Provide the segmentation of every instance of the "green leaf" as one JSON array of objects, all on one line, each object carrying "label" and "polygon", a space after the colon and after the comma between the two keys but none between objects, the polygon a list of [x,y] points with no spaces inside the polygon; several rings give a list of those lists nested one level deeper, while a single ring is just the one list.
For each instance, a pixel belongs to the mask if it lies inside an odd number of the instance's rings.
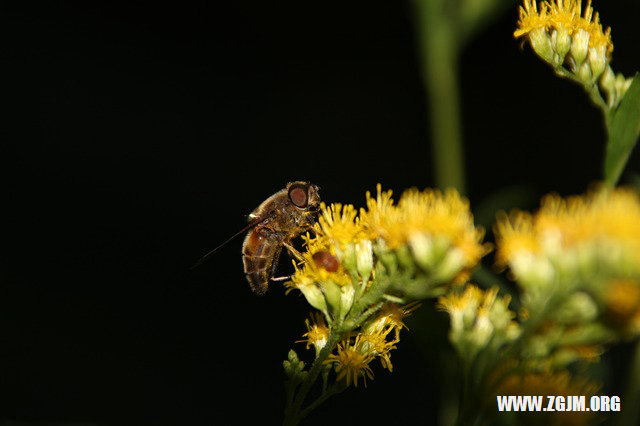
[{"label": "green leaf", "polygon": [[609,139],[607,144],[604,170],[606,183],[612,187],[616,184],[637,141],[640,134],[640,74],[636,74],[619,107],[610,114],[608,121],[608,129]]}]

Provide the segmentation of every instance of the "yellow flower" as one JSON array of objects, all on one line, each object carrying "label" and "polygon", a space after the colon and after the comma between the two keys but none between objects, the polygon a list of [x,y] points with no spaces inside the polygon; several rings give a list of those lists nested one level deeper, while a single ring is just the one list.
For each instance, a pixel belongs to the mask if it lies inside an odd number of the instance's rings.
[{"label": "yellow flower", "polygon": [[594,13],[590,0],[588,0],[583,12],[582,0],[553,0],[538,3],[534,0],[525,0],[519,11],[518,29],[513,33],[516,38],[528,36],[534,31],[542,29],[548,31],[552,29],[559,31],[567,31],[570,36],[574,36],[582,29],[588,36],[588,48],[603,49],[609,58],[613,50],[610,34],[610,28],[603,30],[598,13]]},{"label": "yellow flower", "polygon": [[348,340],[338,344],[337,354],[332,354],[323,362],[326,364],[333,364],[336,372],[338,381],[345,379],[348,386],[352,384],[357,387],[359,378],[362,378],[366,387],[366,378],[373,379],[373,373],[369,364],[376,356],[371,352],[362,352],[359,350],[361,346],[360,336],[357,336],[354,342],[350,343]]},{"label": "yellow flower", "polygon": [[556,195],[549,195],[543,199],[539,211],[533,216],[523,213],[515,213],[510,216],[500,215],[494,229],[497,243],[497,264],[503,266],[523,253],[533,255],[542,253],[553,256],[560,252],[577,248],[588,244],[603,252],[605,247],[615,246],[620,248],[640,262],[640,200],[633,190],[619,188],[614,190],[600,189],[583,196],[576,196],[563,199]]},{"label": "yellow flower", "polygon": [[333,247],[328,245],[323,245],[316,240],[313,242],[308,245],[308,250],[302,254],[303,258],[300,265],[294,263],[295,272],[291,278],[291,282],[286,284],[291,288],[299,288],[305,285],[331,282],[340,286],[352,285],[352,280],[338,260],[332,252]]},{"label": "yellow flower", "polygon": [[450,317],[450,329],[449,338],[462,357],[472,360],[481,349],[490,344],[496,350],[505,343],[513,340],[519,335],[520,330],[517,324],[513,320],[515,314],[509,310],[510,296],[505,296],[498,298],[498,287],[483,291],[474,285],[467,285],[463,292],[452,291],[448,294],[439,298],[438,303],[438,308],[447,312]]},{"label": "yellow flower", "polygon": [[540,29],[547,29],[551,23],[547,15],[548,13],[548,5],[545,3],[540,3],[540,10],[538,10],[538,2],[535,0],[524,0],[523,4],[519,9],[519,15],[518,28],[514,33],[514,37],[520,37],[526,35],[535,30]]},{"label": "yellow flower", "polygon": [[497,265],[502,268],[507,266],[509,260],[521,252],[528,253],[537,253],[539,250],[539,243],[534,233],[532,219],[530,214],[522,212],[516,212],[509,216],[501,212],[498,216],[496,225],[494,227],[494,233],[496,237],[496,251],[495,260]]},{"label": "yellow flower", "polygon": [[481,244],[484,232],[481,228],[475,228],[468,201],[460,196],[457,191],[451,189],[443,193],[438,190],[426,190],[421,192],[414,189],[406,191],[401,197],[398,205],[394,206],[390,191],[382,192],[379,184],[376,199],[367,193],[368,211],[361,210],[360,216],[364,227],[369,230],[373,237],[381,239],[389,249],[395,249],[408,245],[412,247],[416,259],[426,264],[430,262],[429,253],[433,247],[443,242],[451,246],[454,252],[449,260],[456,265],[461,264],[465,271],[474,266],[489,249],[488,245]]},{"label": "yellow flower", "polygon": [[549,195],[542,200],[542,205],[535,219],[536,232],[540,235],[547,233],[558,233],[561,237],[561,245],[566,248],[575,246],[582,243],[601,239],[614,240],[634,248],[636,254],[640,255],[640,199],[635,191],[628,189],[617,189],[612,191],[605,189],[601,189],[583,196],[576,196],[563,199],[556,195]]},{"label": "yellow flower", "polygon": [[475,313],[482,302],[484,294],[481,289],[474,285],[468,285],[462,293],[452,292],[438,299],[438,307],[453,316],[456,315],[461,315],[466,312],[471,312]]},{"label": "yellow flower", "polygon": [[359,334],[360,342],[361,346],[360,349],[362,353],[370,353],[379,358],[382,366],[391,372],[393,368],[390,358],[389,352],[397,347],[395,345],[400,339],[387,340],[387,337],[394,328],[395,327],[389,326],[384,329],[378,330],[370,334]]},{"label": "yellow flower", "polygon": [[617,279],[608,283],[604,290],[604,300],[607,318],[616,326],[634,334],[640,334],[640,281],[629,279]]},{"label": "yellow flower", "polygon": [[306,343],[306,349],[313,345],[316,350],[316,354],[326,345],[329,334],[329,330],[327,326],[323,315],[317,312],[311,313],[311,318],[305,320],[307,332],[303,335],[304,339],[297,342]]},{"label": "yellow flower", "polygon": [[357,218],[357,211],[351,204],[343,205],[339,203],[334,203],[327,207],[324,203],[320,203],[321,214],[314,228],[317,235],[316,241],[343,249],[347,244],[354,244],[362,240],[367,239],[367,234]]},{"label": "yellow flower", "polygon": [[421,304],[417,302],[413,302],[403,306],[390,302],[386,302],[378,311],[374,319],[369,322],[365,328],[365,333],[372,334],[381,332],[388,327],[394,328],[395,334],[395,340],[399,342],[399,335],[401,330],[407,326],[403,323],[403,319],[408,316],[419,307]]},{"label": "yellow flower", "polygon": [[364,226],[371,230],[378,229],[385,220],[395,212],[395,208],[391,190],[382,192],[381,183],[376,185],[377,193],[376,198],[372,197],[369,191],[366,192],[366,198],[367,210],[363,209],[360,209],[360,218],[365,224]]}]

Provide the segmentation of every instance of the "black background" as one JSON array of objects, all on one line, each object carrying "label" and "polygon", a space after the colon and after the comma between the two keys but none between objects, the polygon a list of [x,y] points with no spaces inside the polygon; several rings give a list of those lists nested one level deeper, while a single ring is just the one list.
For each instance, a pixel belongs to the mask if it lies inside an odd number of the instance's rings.
[{"label": "black background", "polygon": [[[180,2],[128,1],[13,2],[0,10],[0,66],[4,73],[1,97],[10,111],[3,113],[2,149],[6,151],[3,244],[0,295],[0,420],[82,422],[109,424],[210,424],[224,418],[226,423],[278,423],[284,402],[281,362],[303,331],[307,305],[299,295],[285,296],[279,283],[263,298],[252,295],[244,279],[240,257],[241,238],[231,243],[209,263],[193,273],[187,270],[201,255],[243,226],[245,215],[289,180],[307,179],[321,186],[323,200],[363,204],[364,192],[379,183],[395,190],[432,185],[427,110],[416,58],[411,5],[406,2]],[[537,197],[547,192],[579,193],[600,177],[604,136],[599,113],[580,88],[553,76],[551,71],[511,36],[517,15],[515,6],[465,48],[460,66],[469,197],[474,208],[496,192],[509,187],[521,188],[525,208],[535,207]],[[439,350],[406,334],[394,356],[395,371],[391,374],[375,366],[376,379],[364,390],[351,391],[330,401],[309,423],[435,419],[443,386],[437,380]],[[630,76],[640,67],[638,55],[640,3],[633,0],[596,3],[606,25],[613,25],[614,69]],[[638,170],[639,156],[635,152],[630,169]],[[624,361],[625,348],[613,354]]]}]

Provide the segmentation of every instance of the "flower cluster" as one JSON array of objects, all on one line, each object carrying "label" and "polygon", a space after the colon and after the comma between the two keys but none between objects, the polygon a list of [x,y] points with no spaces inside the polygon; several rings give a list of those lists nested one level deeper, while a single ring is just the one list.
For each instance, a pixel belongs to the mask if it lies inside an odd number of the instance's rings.
[{"label": "flower cluster", "polygon": [[473,285],[469,285],[461,292],[453,292],[439,298],[439,307],[449,314],[451,323],[449,337],[457,352],[467,363],[471,363],[480,350],[488,350],[495,354],[502,346],[511,342],[517,338],[520,333],[519,325],[514,321],[515,313],[509,310],[510,296],[497,297],[499,289],[495,288],[484,291]]},{"label": "flower cluster", "polygon": [[453,190],[447,192],[410,190],[404,193],[396,206],[391,196],[391,191],[384,191],[378,186],[377,196],[373,197],[367,192],[367,209],[361,209],[359,215],[352,205],[333,204],[329,206],[322,205],[320,218],[314,229],[314,235],[305,237],[306,250],[301,263],[295,263],[295,272],[287,288],[300,290],[311,305],[324,313],[329,322],[347,315],[357,299],[365,294],[375,281],[384,281],[385,288],[381,295],[388,300],[400,301],[420,299],[432,295],[442,294],[444,285],[451,283],[465,283],[471,269],[490,248],[482,243],[483,231],[474,225],[467,201]]},{"label": "flower cluster", "polygon": [[496,258],[499,266],[509,266],[513,275],[525,292],[523,301],[531,310],[543,308],[553,298],[562,299],[565,306],[564,320],[578,320],[582,322],[597,317],[621,334],[640,334],[640,200],[634,190],[624,189],[611,190],[600,188],[586,195],[563,199],[553,194],[543,199],[540,210],[534,215],[518,212],[499,216],[495,229],[497,245]]},{"label": "flower cluster", "polygon": [[332,204],[328,206],[323,204],[313,234],[304,236],[305,250],[298,261],[294,262],[295,272],[287,284],[288,291],[299,290],[311,306],[318,310],[306,324],[307,330],[302,341],[315,349],[316,359],[335,370],[337,380],[356,386],[360,379],[373,378],[370,362],[378,359],[384,369],[393,370],[390,354],[399,341],[404,318],[417,308],[419,300],[444,294],[452,284],[464,284],[472,269],[490,248],[482,242],[483,230],[475,227],[468,203],[455,191],[407,190],[395,205],[391,191],[383,191],[378,184],[376,197],[366,194],[366,207],[358,211],[351,205]]},{"label": "flower cluster", "polygon": [[627,79],[621,74],[615,74],[609,65],[613,50],[610,27],[604,30],[600,22],[598,13],[594,11],[589,0],[583,9],[582,0],[550,0],[543,2],[532,0],[524,0],[524,4],[520,7],[518,27],[514,34],[516,38],[526,38],[537,55],[553,67],[559,75],[573,79],[581,83],[591,92],[600,88],[607,98],[606,105],[610,108],[617,106],[631,84],[631,79]]}]

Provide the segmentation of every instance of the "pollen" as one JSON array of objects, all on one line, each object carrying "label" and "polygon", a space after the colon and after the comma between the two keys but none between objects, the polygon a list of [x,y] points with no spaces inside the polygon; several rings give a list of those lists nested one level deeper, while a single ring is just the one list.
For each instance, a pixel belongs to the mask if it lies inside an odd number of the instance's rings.
[{"label": "pollen", "polygon": [[519,14],[518,29],[513,33],[516,38],[521,37],[537,29],[546,29],[550,27],[551,23],[548,17],[548,5],[545,3],[540,3],[540,7],[535,0],[525,0],[523,4],[519,9]]},{"label": "pollen", "polygon": [[375,357],[374,353],[367,351],[363,352],[358,349],[362,346],[359,335],[353,343],[346,341],[338,344],[337,354],[332,354],[323,362],[326,364],[333,364],[337,375],[337,380],[345,380],[348,387],[353,384],[356,388],[361,377],[366,387],[366,378],[373,379],[373,373],[369,364]]},{"label": "pollen", "polygon": [[366,238],[366,233],[364,229],[357,218],[357,211],[354,206],[349,204],[345,205],[338,203],[334,203],[328,206],[323,203],[321,205],[321,214],[314,228],[316,232],[318,241],[329,242],[343,248],[348,244],[355,243]]},{"label": "pollen", "polygon": [[306,343],[307,350],[311,346],[315,347],[317,351],[321,350],[326,344],[329,336],[329,329],[322,314],[315,312],[310,316],[312,317],[305,320],[307,331],[303,336],[303,340],[297,341],[300,343]]}]

